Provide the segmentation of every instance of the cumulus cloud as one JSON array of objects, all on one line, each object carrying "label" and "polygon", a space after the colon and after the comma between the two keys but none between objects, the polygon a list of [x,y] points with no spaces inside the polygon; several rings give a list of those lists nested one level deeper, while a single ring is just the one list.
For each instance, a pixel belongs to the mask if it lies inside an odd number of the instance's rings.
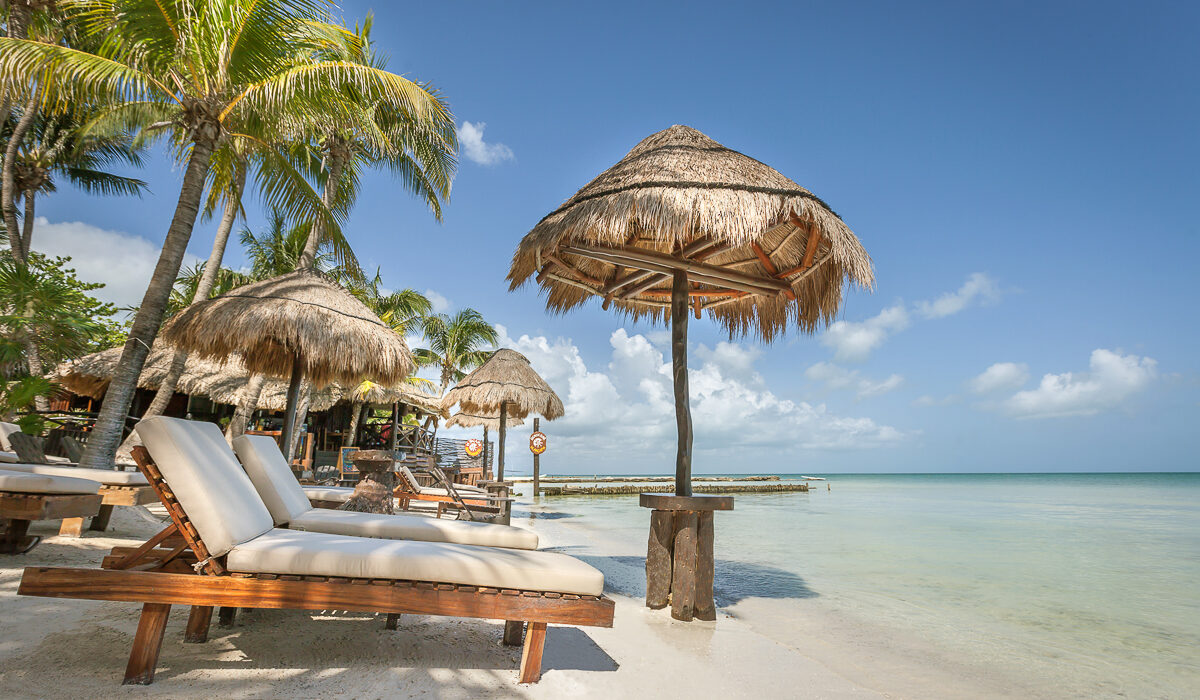
[{"label": "cumulus cloud", "polygon": [[994,280],[984,273],[973,273],[958,290],[946,293],[934,300],[918,302],[915,307],[917,312],[924,318],[933,319],[946,317],[958,313],[975,304],[992,302],[999,298],[1000,291]]},{"label": "cumulus cloud", "polygon": [[449,299],[443,295],[431,289],[427,289],[424,293],[425,297],[431,302],[433,312],[438,313],[443,313],[450,309],[452,305]]},{"label": "cumulus cloud", "polygon": [[[36,217],[34,225],[33,248],[39,252],[54,256],[71,256],[71,264],[83,281],[104,283],[105,287],[90,293],[98,299],[123,307],[140,305],[161,251],[161,245],[139,236],[120,231],[102,229],[84,222],[50,222],[44,217]],[[184,266],[200,262],[196,256],[185,255]]]},{"label": "cumulus cloud", "polygon": [[[675,447],[675,418],[669,356],[643,335],[619,329],[610,335],[607,367],[591,368],[570,339],[523,335],[513,338],[505,327],[497,326],[502,346],[511,347],[526,355],[533,366],[562,397],[567,415],[543,427],[568,459],[555,468],[565,471],[620,471],[620,464],[640,464],[661,471],[670,471]],[[718,470],[750,449],[784,450],[873,448],[895,444],[909,437],[901,431],[868,418],[834,415],[826,406],[782,398],[766,388],[754,365],[759,349],[722,342],[713,348],[696,347],[689,375],[698,469]],[[518,436],[531,430],[531,423],[515,431],[511,444],[524,446]],[[510,452],[513,458],[520,459],[520,452]]]},{"label": "cumulus cloud", "polygon": [[1105,349],[1097,349],[1090,355],[1089,372],[1053,374],[1045,374],[1037,388],[1018,392],[1004,402],[1003,406],[1011,415],[1022,418],[1042,418],[1092,415],[1117,406],[1133,395],[1145,389],[1157,376],[1157,362],[1150,358],[1123,354]]},{"label": "cumulus cloud", "polygon": [[457,131],[458,140],[464,155],[469,159],[481,165],[490,166],[495,165],[503,161],[514,159],[515,155],[509,147],[501,143],[487,143],[484,139],[484,131],[486,123],[464,121]]},{"label": "cumulus cloud", "polygon": [[909,308],[903,303],[897,303],[864,321],[836,321],[819,337],[822,344],[834,350],[836,360],[847,362],[863,362],[891,336],[908,328],[913,316],[926,320],[939,319],[956,314],[973,305],[992,302],[1000,298],[999,286],[986,273],[974,273],[956,290],[945,294],[931,301],[918,301]]},{"label": "cumulus cloud", "polygon": [[892,391],[900,387],[904,381],[903,375],[893,374],[881,381],[876,381],[861,376],[858,370],[851,370],[829,362],[818,362],[808,368],[805,373],[806,378],[812,381],[824,384],[827,388],[834,390],[849,389],[854,391],[858,399],[881,395]]},{"label": "cumulus cloud", "polygon": [[1009,362],[1000,362],[992,365],[983,372],[970,380],[969,387],[975,394],[985,394],[1003,390],[1015,390],[1024,385],[1029,378],[1028,365]]},{"label": "cumulus cloud", "polygon": [[904,306],[898,304],[883,310],[877,315],[864,321],[854,322],[841,320],[833,323],[820,337],[820,343],[833,349],[837,360],[855,362],[865,361],[873,350],[879,347],[891,335],[908,327],[909,323],[909,315]]}]

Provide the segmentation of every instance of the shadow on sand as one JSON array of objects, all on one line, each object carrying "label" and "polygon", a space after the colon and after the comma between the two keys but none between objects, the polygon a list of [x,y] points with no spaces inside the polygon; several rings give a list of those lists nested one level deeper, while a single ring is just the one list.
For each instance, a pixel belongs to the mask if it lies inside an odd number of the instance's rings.
[{"label": "shadow on sand", "polygon": [[[768,565],[723,559],[716,559],[715,564],[714,595],[719,606],[731,605],[747,598],[792,599],[814,598],[821,595],[809,587],[803,578],[790,571]],[[645,596],[645,558],[637,556],[614,556],[606,557],[571,553],[605,572],[607,589],[636,598]]]}]

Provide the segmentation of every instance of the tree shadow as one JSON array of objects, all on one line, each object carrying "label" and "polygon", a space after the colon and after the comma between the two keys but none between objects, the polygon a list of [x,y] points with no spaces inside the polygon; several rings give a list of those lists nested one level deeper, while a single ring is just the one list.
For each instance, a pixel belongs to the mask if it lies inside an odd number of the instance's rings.
[{"label": "tree shadow", "polygon": [[[792,572],[769,565],[718,558],[715,562],[714,596],[718,605],[727,606],[748,598],[789,599],[805,599],[819,597],[819,593],[810,588],[802,577]],[[645,596],[645,558],[638,556],[594,556],[582,554],[572,554],[602,570],[606,575],[606,588],[615,592],[637,598]],[[621,567],[619,572],[614,565]]]}]

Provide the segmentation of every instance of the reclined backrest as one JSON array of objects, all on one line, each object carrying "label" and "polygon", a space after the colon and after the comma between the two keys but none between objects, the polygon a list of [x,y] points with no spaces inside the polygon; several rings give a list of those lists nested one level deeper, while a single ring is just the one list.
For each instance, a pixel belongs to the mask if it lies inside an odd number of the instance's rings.
[{"label": "reclined backrest", "polygon": [[270,513],[276,525],[282,525],[312,509],[310,502],[293,474],[273,437],[262,435],[243,435],[233,440],[233,448]]},{"label": "reclined backrest", "polygon": [[398,465],[398,471],[401,476],[406,482],[412,492],[419,494],[421,491],[422,486],[408,467],[404,465]]},{"label": "reclined backrest", "polygon": [[17,425],[13,423],[0,421],[0,450],[11,452],[15,452],[12,447],[9,439],[9,435],[21,432],[21,428]]},{"label": "reclined backrest", "polygon": [[136,429],[143,443],[213,557],[221,556],[231,549],[272,529],[274,524],[271,516],[216,424],[158,416],[139,421]]}]

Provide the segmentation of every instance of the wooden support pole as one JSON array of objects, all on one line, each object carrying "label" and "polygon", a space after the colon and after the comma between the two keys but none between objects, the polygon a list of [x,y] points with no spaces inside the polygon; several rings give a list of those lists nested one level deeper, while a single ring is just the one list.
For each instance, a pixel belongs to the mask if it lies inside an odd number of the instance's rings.
[{"label": "wooden support pole", "polygon": [[535,683],[540,679],[543,652],[547,629],[546,622],[530,622],[525,637],[521,663],[519,682],[524,684]]},{"label": "wooden support pole", "polygon": [[[533,457],[533,494],[535,498],[539,495],[540,485],[540,454],[534,452]],[[533,430],[535,432],[539,431],[540,418],[534,418]]]},{"label": "wooden support pole", "polygon": [[399,419],[398,421],[399,406],[397,402],[393,402],[392,406],[391,421],[391,433],[388,450],[394,452],[396,449],[398,442]]},{"label": "wooden support pole", "polygon": [[671,310],[672,344],[672,364],[677,425],[676,496],[691,496],[692,421],[690,411],[687,362],[688,292],[688,276],[683,270],[676,270],[673,275]]},{"label": "wooden support pole", "polygon": [[525,623],[519,620],[507,620],[505,624],[502,640],[502,643],[507,646],[522,646]]},{"label": "wooden support pole", "polygon": [[711,621],[716,620],[716,613],[713,589],[714,577],[714,550],[713,511],[701,511],[698,515],[695,598],[694,605],[694,614],[697,619]]},{"label": "wooden support pole", "polygon": [[170,604],[154,603],[145,603],[137,628],[123,683],[125,685],[148,685],[152,683],[170,608]]},{"label": "wooden support pole", "polygon": [[497,480],[503,482],[504,478],[505,443],[506,425],[507,401],[501,401],[500,405],[499,428],[497,463]]},{"label": "wooden support pole", "polygon": [[80,517],[74,518],[64,518],[61,523],[59,532],[59,536],[68,537],[81,537],[84,529],[84,522],[85,518]]},{"label": "wooden support pole", "polygon": [[398,629],[398,622],[400,618],[400,613],[388,613],[386,617],[385,629],[393,631]]},{"label": "wooden support pole", "polygon": [[696,581],[698,526],[698,511],[676,511],[675,516],[675,533],[673,559],[673,571],[671,589],[671,614],[674,619],[691,622],[694,613],[696,590]]},{"label": "wooden support pole", "polygon": [[284,423],[281,434],[281,449],[285,456],[290,467],[293,455],[293,446],[294,424],[296,417],[299,392],[304,374],[304,366],[298,353],[293,359],[293,366],[286,396],[286,407]]},{"label": "wooden support pole", "polygon": [[651,514],[651,521],[645,568],[647,579],[646,606],[652,609],[662,609],[668,604],[671,590],[673,548],[674,544],[674,515],[672,511],[654,509]]},{"label": "wooden support pole", "polygon": [[114,507],[112,504],[102,504],[97,515],[93,517],[88,528],[91,531],[104,531],[107,529]]},{"label": "wooden support pole", "polygon": [[237,607],[222,606],[219,610],[218,617],[218,624],[222,627],[228,627],[233,625],[236,617]]},{"label": "wooden support pole", "polygon": [[485,424],[483,435],[483,445],[482,462],[484,471],[484,475],[485,480],[492,480],[493,475],[489,460],[489,456],[491,451],[489,445],[489,429]]},{"label": "wooden support pole", "polygon": [[192,606],[190,612],[185,632],[184,639],[184,643],[203,643],[207,641],[213,608],[210,606]]}]

